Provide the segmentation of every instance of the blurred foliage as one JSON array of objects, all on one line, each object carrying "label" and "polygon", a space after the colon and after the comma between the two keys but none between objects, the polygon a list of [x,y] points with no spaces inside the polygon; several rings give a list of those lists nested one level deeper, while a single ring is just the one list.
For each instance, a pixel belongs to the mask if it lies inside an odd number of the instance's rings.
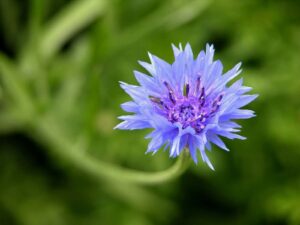
[{"label": "blurred foliage", "polygon": [[[171,0],[167,1],[151,0],[83,0],[79,1],[61,0],[0,0],[0,225],[58,225],[63,224],[86,225],[103,224],[107,225],[196,224],[206,225],[215,224],[241,224],[300,225],[300,219],[300,90],[299,67],[300,37],[300,2],[295,0],[280,1],[276,0],[246,0],[242,1],[226,0]],[[243,64],[243,76],[247,85],[254,87],[254,93],[260,93],[259,99],[249,107],[257,112],[257,117],[243,123],[243,134],[249,138],[245,141],[226,141],[232,151],[228,153],[215,149],[210,155],[217,171],[213,172],[200,163],[176,181],[156,187],[125,185],[100,179],[89,172],[89,161],[96,163],[98,159],[127,167],[150,171],[159,171],[172,164],[166,153],[161,152],[152,157],[144,154],[148,142],[143,137],[147,131],[127,132],[111,130],[117,123],[116,117],[122,113],[119,104],[129,99],[119,87],[118,80],[135,83],[132,71],[140,68],[136,62],[140,59],[147,60],[147,50],[171,62],[172,56],[170,43],[190,42],[196,53],[204,48],[206,42],[214,43],[217,55],[228,69],[240,60]]]}]

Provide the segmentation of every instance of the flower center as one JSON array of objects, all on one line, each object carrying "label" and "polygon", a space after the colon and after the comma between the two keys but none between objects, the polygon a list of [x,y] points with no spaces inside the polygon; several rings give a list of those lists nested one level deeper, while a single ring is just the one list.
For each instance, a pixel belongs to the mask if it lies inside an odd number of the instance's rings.
[{"label": "flower center", "polygon": [[194,93],[190,93],[190,88],[189,83],[185,85],[183,93],[175,93],[168,83],[164,82],[165,85],[168,91],[167,96],[161,98],[150,96],[150,100],[156,105],[159,112],[164,116],[171,122],[174,123],[179,122],[182,126],[183,130],[189,126],[193,128],[197,132],[195,133],[200,133],[204,129],[207,124],[209,118],[215,115],[216,111],[220,108],[219,107],[224,94],[221,94],[216,98],[212,101],[206,96],[204,87],[201,87],[200,78],[196,81],[196,86],[194,90]]},{"label": "flower center", "polygon": [[182,124],[183,129],[187,128],[189,126],[195,129],[196,132],[199,133],[205,128],[206,124],[207,117],[207,113],[205,113],[205,108],[200,106],[198,99],[193,96],[192,96],[188,98],[185,97],[177,100],[175,104],[170,105],[166,111],[168,120],[173,123],[178,122]]},{"label": "flower center", "polygon": [[174,105],[168,111],[168,117],[169,121],[174,122],[179,122],[184,125],[186,125],[190,122],[194,120],[198,112],[197,107],[191,103],[187,100],[184,100],[181,104],[180,102]]}]

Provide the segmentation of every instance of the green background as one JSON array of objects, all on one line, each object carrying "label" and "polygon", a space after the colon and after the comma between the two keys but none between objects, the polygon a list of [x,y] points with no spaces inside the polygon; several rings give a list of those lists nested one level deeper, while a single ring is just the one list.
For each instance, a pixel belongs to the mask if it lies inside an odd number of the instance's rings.
[{"label": "green background", "polygon": [[[252,225],[264,224],[271,225],[300,225],[300,83],[300,2],[295,0],[279,1],[241,0],[168,0],[84,0],[79,1],[59,0],[0,0],[0,225],[150,225],[154,224],[171,225],[209,225],[213,224]],[[117,181],[109,182],[94,174],[90,164],[103,161],[126,167],[147,171],[161,171],[175,162],[163,150],[153,156],[144,154],[148,141],[143,138],[148,131],[117,131],[112,129],[118,122],[116,118],[123,113],[118,105],[130,99],[119,87],[118,80],[136,84],[132,70],[142,70],[136,61],[141,60],[147,61],[148,51],[172,63],[171,43],[180,44],[190,42],[196,55],[208,43],[215,44],[216,58],[221,59],[226,71],[242,60],[245,85],[253,87],[252,93],[259,93],[259,98],[247,107],[256,111],[257,117],[242,122],[242,135],[249,137],[246,141],[225,141],[231,151],[227,153],[215,147],[209,155],[215,167],[215,173],[201,162],[198,166],[192,165],[186,173],[174,181],[154,186],[126,185]]]}]

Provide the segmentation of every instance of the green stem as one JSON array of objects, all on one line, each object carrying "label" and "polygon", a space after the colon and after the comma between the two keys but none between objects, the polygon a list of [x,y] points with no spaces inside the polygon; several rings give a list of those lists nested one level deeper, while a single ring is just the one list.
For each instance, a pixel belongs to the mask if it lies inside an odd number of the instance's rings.
[{"label": "green stem", "polygon": [[49,58],[54,55],[65,42],[77,32],[85,26],[101,15],[106,7],[106,1],[102,0],[78,0],[74,2],[69,6],[65,9],[46,26],[45,30],[42,35],[40,46],[40,53],[43,58]]},{"label": "green stem", "polygon": [[30,97],[26,88],[26,84],[24,82],[20,77],[18,72],[15,67],[15,64],[14,64],[4,55],[0,53],[0,76],[1,80],[3,83],[3,87],[8,94],[12,101],[18,106],[16,111],[15,112],[18,116],[25,120],[27,120],[34,116],[34,105],[31,100],[31,95]]},{"label": "green stem", "polygon": [[[71,162],[82,170],[102,180],[119,181],[131,183],[145,184],[152,185],[168,181],[181,175],[187,168],[189,161],[188,152],[184,151],[175,164],[170,168],[161,172],[145,172],[137,171],[116,166],[96,159],[86,154],[85,151],[79,151],[63,130],[57,124],[59,122],[50,116],[45,116],[37,119],[34,104],[20,80],[17,77],[17,72],[13,70],[13,66],[3,57],[0,56],[0,69],[3,82],[11,96],[21,106],[20,111],[22,116],[19,118],[25,121],[29,125],[33,125],[33,130],[30,130],[30,134],[39,141],[43,141],[57,155]],[[28,131],[28,126],[26,126],[26,130]]]},{"label": "green stem", "polygon": [[67,139],[60,129],[56,126],[54,121],[51,121],[44,118],[44,119],[37,124],[33,137],[39,137],[39,141],[42,138],[47,144],[51,145],[52,149],[56,155],[66,159],[82,170],[100,179],[104,179],[112,181],[124,182],[142,184],[152,185],[169,181],[179,176],[188,168],[189,162],[188,150],[184,151],[175,164],[168,169],[160,172],[143,172],[124,168],[105,162],[99,160],[92,157],[81,151],[74,149],[72,142],[68,142]]}]

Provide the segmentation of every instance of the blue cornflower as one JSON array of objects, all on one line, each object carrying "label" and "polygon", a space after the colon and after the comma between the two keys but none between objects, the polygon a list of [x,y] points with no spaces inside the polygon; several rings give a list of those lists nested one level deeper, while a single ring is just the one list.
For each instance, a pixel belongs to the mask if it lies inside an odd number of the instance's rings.
[{"label": "blue cornflower", "polygon": [[184,148],[188,149],[191,156],[195,163],[197,163],[197,152],[200,151],[203,161],[207,163],[211,169],[214,169],[206,154],[206,149],[211,150],[211,143],[216,145],[225,150],[229,151],[219,136],[221,136],[231,139],[246,139],[235,133],[240,131],[241,126],[231,120],[238,119],[246,119],[255,116],[253,111],[240,108],[246,105],[255,99],[258,95],[246,95],[245,93],[252,89],[242,85],[244,79],[240,79],[230,85],[226,84],[240,74],[241,62],[224,74],[222,74],[223,67],[221,61],[213,61],[214,51],[213,45],[206,45],[206,51],[201,51],[195,60],[192,50],[188,43],[183,50],[181,44],[178,48],[173,46],[175,61],[171,64],[153,55],[149,54],[151,63],[139,62],[152,76],[149,76],[137,71],[133,71],[140,86],[132,85],[121,82],[121,87],[130,95],[133,100],[120,105],[125,111],[134,114],[118,117],[123,121],[115,128],[132,130],[137,129],[151,128],[154,130],[145,138],[152,138],[148,146],[147,152],[151,152],[155,153],[165,144],[165,149],[169,148],[170,157],[176,157],[181,153]]}]

